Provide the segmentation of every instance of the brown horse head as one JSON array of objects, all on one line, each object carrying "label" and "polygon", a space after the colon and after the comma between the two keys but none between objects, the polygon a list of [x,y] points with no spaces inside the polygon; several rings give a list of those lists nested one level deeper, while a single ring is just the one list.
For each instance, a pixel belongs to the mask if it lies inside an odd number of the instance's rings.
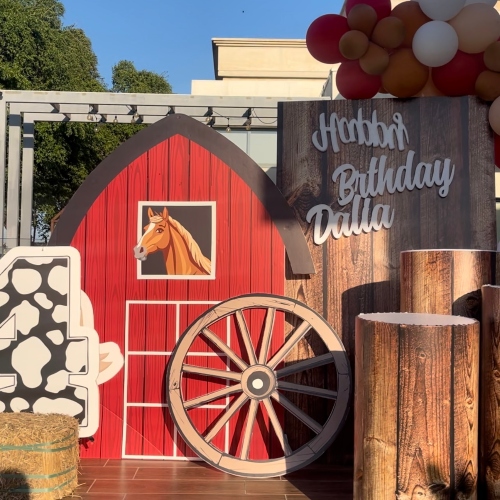
[{"label": "brown horse head", "polygon": [[159,250],[164,250],[170,244],[171,236],[169,225],[169,216],[167,208],[165,206],[162,213],[154,213],[150,206],[148,209],[149,224],[144,227],[144,233],[137,244],[134,248],[134,257],[139,260],[143,261],[146,260],[147,256]]}]

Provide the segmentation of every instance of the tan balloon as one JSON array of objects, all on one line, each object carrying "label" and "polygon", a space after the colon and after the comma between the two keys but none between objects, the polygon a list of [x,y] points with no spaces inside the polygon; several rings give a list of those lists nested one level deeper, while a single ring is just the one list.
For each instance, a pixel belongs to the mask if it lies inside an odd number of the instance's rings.
[{"label": "tan balloon", "polygon": [[414,55],[411,49],[402,48],[391,55],[388,67],[382,76],[382,85],[388,92],[394,96],[402,98],[406,98],[414,96],[422,90],[428,81],[429,75],[429,68],[420,63]]},{"label": "tan balloon", "polygon": [[424,14],[420,7],[419,3],[416,1],[407,1],[401,3],[395,7],[391,13],[391,16],[398,18],[403,22],[405,29],[405,36],[401,47],[412,47],[413,38],[418,29],[426,23],[432,20]]},{"label": "tan balloon", "polygon": [[476,86],[475,87],[477,95],[482,99],[486,101],[491,102],[500,97],[500,74],[492,71],[483,71],[479,76],[476,82]]},{"label": "tan balloon", "polygon": [[353,30],[364,32],[369,37],[372,33],[378,19],[377,14],[374,8],[365,4],[356,4],[350,11],[347,17],[348,26]]},{"label": "tan balloon", "polygon": [[339,50],[342,55],[346,58],[350,60],[356,60],[363,56],[366,52],[368,50],[369,42],[367,35],[360,31],[353,31],[351,30],[343,35],[339,42]]},{"label": "tan balloon", "polygon": [[389,16],[380,20],[375,27],[371,36],[371,40],[378,45],[384,48],[393,49],[398,48],[403,42],[405,38],[405,27],[401,19],[391,16]]},{"label": "tan balloon", "polygon": [[427,82],[421,91],[420,91],[414,96],[417,97],[424,97],[443,96],[444,94],[437,89],[433,81],[432,76],[432,71],[431,69]]},{"label": "tan balloon", "polygon": [[492,71],[500,72],[500,42],[497,41],[489,45],[484,54],[484,62],[487,68]]},{"label": "tan balloon", "polygon": [[360,58],[359,62],[361,67],[364,72],[370,75],[381,75],[385,71],[389,64],[389,55],[387,51],[379,46],[371,42],[366,53]]},{"label": "tan balloon", "polygon": [[449,23],[455,30],[459,39],[459,50],[464,52],[473,54],[485,51],[489,45],[498,40],[500,36],[500,14],[492,7],[483,3],[476,3],[474,4],[466,5],[457,16],[450,20]]},{"label": "tan balloon", "polygon": [[500,136],[500,96],[492,104],[489,111],[489,119],[490,125],[495,133]]}]

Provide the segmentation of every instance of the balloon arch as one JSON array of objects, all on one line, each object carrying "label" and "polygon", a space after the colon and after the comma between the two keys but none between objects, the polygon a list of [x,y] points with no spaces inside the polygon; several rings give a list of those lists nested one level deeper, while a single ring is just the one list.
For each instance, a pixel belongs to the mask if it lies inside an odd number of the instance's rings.
[{"label": "balloon arch", "polygon": [[390,0],[346,0],[347,17],[335,14],[325,14],[312,22],[306,36],[308,50],[315,59],[326,64],[340,64],[336,78],[338,91],[345,99],[372,99],[377,93],[388,94],[400,98],[435,96],[456,96],[475,95],[491,104],[489,117],[491,127],[495,133],[496,163],[500,168],[500,14],[495,8],[496,0],[414,0],[406,1],[392,8]]}]

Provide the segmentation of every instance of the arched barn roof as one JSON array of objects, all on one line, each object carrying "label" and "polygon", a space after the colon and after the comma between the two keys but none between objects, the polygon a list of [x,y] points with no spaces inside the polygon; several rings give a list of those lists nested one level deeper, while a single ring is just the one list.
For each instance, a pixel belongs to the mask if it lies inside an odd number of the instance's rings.
[{"label": "arched barn roof", "polygon": [[152,148],[173,136],[179,134],[198,144],[219,158],[247,184],[264,206],[281,236],[294,274],[315,274],[314,265],[303,232],[297,219],[281,193],[264,171],[245,153],[224,137],[207,126],[185,115],[176,114],[168,116],[135,135],[120,146],[99,165],[88,177],[73,196],[61,217],[49,242],[53,246],[69,246],[79,225],[95,201],[113,179],[117,176],[135,160]]}]

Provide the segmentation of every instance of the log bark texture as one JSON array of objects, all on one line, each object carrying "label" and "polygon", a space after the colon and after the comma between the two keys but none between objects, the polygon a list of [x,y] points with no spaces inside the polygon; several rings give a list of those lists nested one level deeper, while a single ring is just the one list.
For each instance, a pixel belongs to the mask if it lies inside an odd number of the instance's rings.
[{"label": "log bark texture", "polygon": [[463,316],[481,320],[481,286],[496,283],[496,252],[475,250],[423,250],[421,251],[405,251],[401,253],[401,312],[439,314]]},{"label": "log bark texture", "polygon": [[479,322],[469,318],[439,315],[394,313],[359,315],[356,320],[356,359],[355,396],[354,499],[359,500],[408,500],[422,497],[436,499],[477,499],[478,450],[479,364]]},{"label": "log bark texture", "polygon": [[480,418],[481,433],[480,438],[480,486],[481,498],[487,500],[500,498],[500,286],[483,286],[482,291],[483,309],[481,329],[481,395]]},{"label": "log bark texture", "polygon": [[[488,124],[488,105],[474,97],[453,98],[435,97],[418,99],[341,100],[279,103],[277,183],[301,224],[311,252],[316,270],[316,275],[293,275],[288,265],[285,294],[308,305],[324,316],[341,337],[353,367],[355,316],[364,313],[400,311],[400,252],[408,250],[457,248],[495,250],[497,246],[495,212],[493,135]],[[313,236],[315,225],[308,217],[310,210],[319,205],[326,205],[336,214],[343,213],[359,221],[352,204],[339,204],[341,183],[338,177],[334,183],[332,176],[341,166],[350,165],[360,174],[368,175],[372,159],[385,160],[385,177],[392,179],[400,167],[406,165],[411,152],[415,153],[413,164],[414,174],[420,162],[433,165],[449,158],[454,168],[454,177],[447,196],[442,198],[437,187],[400,191],[385,190],[371,199],[371,206],[386,205],[395,213],[392,228],[357,234],[336,239],[330,236],[322,245],[315,244]],[[320,128],[320,115],[324,114],[326,124],[341,130],[337,136],[349,136],[349,128],[342,119],[350,121],[362,114],[364,120],[371,120],[375,111],[377,121],[389,125],[399,113],[409,135],[404,150],[362,145],[355,139],[346,144],[339,140],[339,151],[335,152],[330,143],[324,152],[318,151],[311,138]],[[353,452],[353,419],[351,415],[341,434],[330,449],[329,458],[332,463],[351,464]],[[290,353],[289,364],[320,353],[320,346],[307,337]],[[325,367],[308,377],[307,383],[319,387],[334,387],[334,378]],[[306,431],[292,419],[285,419],[285,427],[290,443],[298,442]],[[319,422],[327,416],[327,408],[313,408],[306,402],[294,401]],[[325,230],[326,217],[320,233]]]}]

